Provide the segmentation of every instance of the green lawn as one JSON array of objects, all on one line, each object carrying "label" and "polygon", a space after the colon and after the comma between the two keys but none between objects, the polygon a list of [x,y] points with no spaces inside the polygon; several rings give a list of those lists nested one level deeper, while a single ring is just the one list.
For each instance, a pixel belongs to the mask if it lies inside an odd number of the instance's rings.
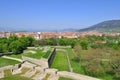
[{"label": "green lawn", "polygon": [[20,54],[15,54],[17,55],[14,54],[10,55],[10,57],[22,59],[22,53]]},{"label": "green lawn", "polygon": [[20,63],[20,62],[14,60],[8,59],[7,59],[0,57],[0,67],[9,66],[7,65],[12,65]]},{"label": "green lawn", "polygon": [[48,58],[51,53],[51,50],[48,50],[43,56],[44,58]]},{"label": "green lawn", "polygon": [[23,53],[23,56],[27,56],[33,58],[39,59],[46,53],[44,53],[40,50],[32,50],[36,52],[37,53],[33,53],[35,54],[28,52],[30,53]]},{"label": "green lawn", "polygon": [[57,51],[55,57],[51,66],[51,68],[55,68],[59,70],[60,71],[69,71],[68,62],[67,61],[67,57],[65,52]]}]

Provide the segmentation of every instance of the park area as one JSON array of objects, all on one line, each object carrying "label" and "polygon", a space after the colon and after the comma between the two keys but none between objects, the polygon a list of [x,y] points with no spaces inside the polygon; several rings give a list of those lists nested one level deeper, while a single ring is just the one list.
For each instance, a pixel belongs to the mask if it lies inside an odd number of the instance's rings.
[{"label": "park area", "polygon": [[[103,74],[105,75],[101,77],[101,76],[90,75],[86,73],[86,71],[91,73],[92,72],[94,73],[95,71],[98,75],[99,71],[102,75],[101,71],[103,71],[104,72],[102,67],[95,60],[91,60],[94,59],[100,59],[102,60],[102,64],[105,68],[108,64],[105,63],[108,63],[108,53],[111,53],[108,47],[108,51],[107,49],[91,49],[91,48],[87,50],[83,50],[79,48],[73,48],[65,46],[46,46],[44,47],[30,47],[23,51],[23,53],[14,55],[16,54],[9,55],[9,57],[13,58],[22,59],[22,56],[25,56],[37,59],[44,58],[48,59],[53,49],[56,48],[56,53],[52,63],[50,67],[50,69],[58,69],[58,71],[66,71],[80,74],[87,75],[99,78],[105,80],[113,80],[113,76],[107,74]],[[2,67],[10,65],[14,65],[20,63],[20,62],[14,60],[2,58],[1,56],[0,61],[0,67]],[[17,79],[18,77],[18,80],[20,79],[27,80],[31,80],[31,79],[19,76],[21,75],[19,74],[11,76],[9,75],[11,75],[8,71],[8,76],[5,76],[5,78],[1,79],[0,80],[7,80],[12,78],[13,79]],[[72,79],[61,77],[60,76],[59,80],[72,80]],[[80,56],[80,60],[78,59],[79,55],[77,53],[77,49],[81,51],[79,51]],[[47,77],[43,79],[46,80],[48,79],[46,78],[50,76],[45,76]],[[115,53],[117,52],[115,51],[114,51]],[[96,64],[97,64],[99,65],[94,65]],[[76,57],[77,54],[77,59]],[[103,55],[104,53],[104,57]],[[100,72],[99,70],[100,68]],[[101,53],[103,54],[100,54]],[[93,67],[94,66],[94,69]],[[95,70],[96,69],[98,70]]]},{"label": "park area", "polygon": [[[77,65],[78,63],[75,62],[71,59],[73,58],[72,49],[69,47],[64,47],[66,46],[61,47],[57,47],[59,46],[55,47],[56,49],[56,54],[53,61],[51,67],[49,68],[54,68],[59,70],[60,71],[70,71],[68,72],[72,71],[70,69],[70,65],[73,69],[73,72],[82,73],[83,73],[82,69],[80,69],[81,66],[79,65],[81,64]],[[45,47],[30,47],[23,51],[23,53],[19,54],[14,55],[16,54],[9,55],[9,57],[20,59],[22,59],[22,56],[25,56],[37,59],[44,58],[48,58],[51,53],[52,49],[53,51],[54,46],[47,46]],[[10,65],[14,65],[20,63],[20,62],[13,60],[6,59],[1,57],[0,60],[1,62],[0,67],[2,67]],[[18,77],[18,80],[20,79],[25,80],[31,80],[31,79],[20,76],[22,74],[19,74],[11,76],[11,72],[10,74],[9,70],[7,70],[7,76],[5,76],[5,78],[0,79],[1,80],[8,80],[9,77],[9,79],[13,78],[11,79],[17,79]],[[61,77],[60,76],[59,80],[72,80],[72,79]],[[69,65],[68,59],[69,59],[70,63]],[[46,79],[44,78],[44,80],[48,80]],[[68,54],[68,57],[67,56]],[[5,73],[6,75],[6,72]]]}]

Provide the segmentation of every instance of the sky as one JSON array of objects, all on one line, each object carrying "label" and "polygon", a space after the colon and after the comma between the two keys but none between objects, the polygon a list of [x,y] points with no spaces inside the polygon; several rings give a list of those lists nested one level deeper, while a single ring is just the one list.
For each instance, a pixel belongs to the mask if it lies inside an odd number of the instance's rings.
[{"label": "sky", "polygon": [[82,29],[98,23],[103,21],[110,20],[116,20],[120,19],[120,0],[0,0],[0,29],[4,29],[5,30],[9,29],[18,30],[56,30],[72,28],[77,29]]}]

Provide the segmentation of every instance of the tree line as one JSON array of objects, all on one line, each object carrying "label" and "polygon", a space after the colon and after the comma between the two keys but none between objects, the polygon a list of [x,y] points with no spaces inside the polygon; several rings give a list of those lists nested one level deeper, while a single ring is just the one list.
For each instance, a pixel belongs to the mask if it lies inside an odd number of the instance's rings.
[{"label": "tree line", "polygon": [[49,45],[54,46],[58,45],[63,46],[71,46],[72,48],[77,44],[79,44],[82,48],[83,50],[87,50],[89,48],[95,48],[93,49],[99,48],[103,48],[105,46],[110,47],[114,49],[119,49],[120,47],[120,36],[104,36],[106,35],[98,36],[93,36],[95,35],[91,36],[81,37],[73,39],[63,37],[61,38],[53,38],[45,39],[37,40],[33,41],[33,45],[36,46],[42,46]]},{"label": "tree line", "polygon": [[23,52],[23,50],[25,50],[28,46],[32,46],[32,44],[34,40],[34,38],[30,37],[23,37],[19,38],[15,36],[11,36],[8,38],[0,38],[0,53],[6,53],[11,52],[15,54],[18,54]]}]

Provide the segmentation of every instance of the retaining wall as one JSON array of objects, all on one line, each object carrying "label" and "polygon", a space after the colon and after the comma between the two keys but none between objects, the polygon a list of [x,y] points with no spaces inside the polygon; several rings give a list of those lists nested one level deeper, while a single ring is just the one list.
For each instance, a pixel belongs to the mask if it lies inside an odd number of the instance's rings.
[{"label": "retaining wall", "polygon": [[56,52],[56,48],[54,48],[54,49],[51,53],[48,59],[48,63],[49,67],[50,67],[54,59]]}]

